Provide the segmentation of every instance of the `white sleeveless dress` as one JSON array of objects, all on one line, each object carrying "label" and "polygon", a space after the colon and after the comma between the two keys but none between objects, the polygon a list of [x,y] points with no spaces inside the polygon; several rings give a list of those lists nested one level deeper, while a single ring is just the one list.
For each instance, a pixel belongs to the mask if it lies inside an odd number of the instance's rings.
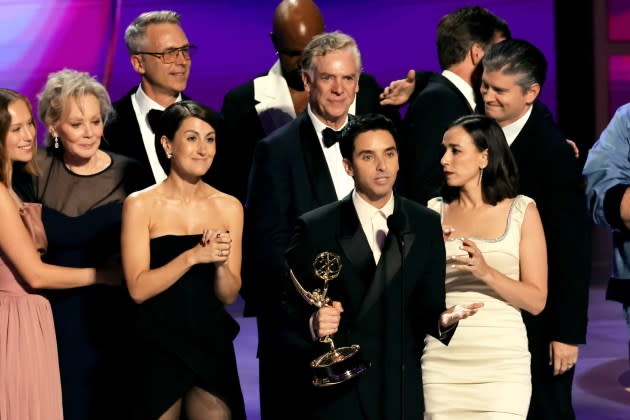
[{"label": "white sleeveless dress", "polygon": [[[460,322],[448,346],[429,336],[425,340],[425,348],[422,356],[423,386],[425,402],[425,420],[484,419],[517,419],[526,417],[531,393],[530,358],[525,327],[519,309],[506,302],[486,284],[469,273],[450,266],[448,257],[467,254],[460,248],[462,239],[452,238],[446,242],[447,265],[446,270],[446,306],[482,302],[486,305],[475,315]],[[528,204],[534,201],[528,197],[519,194],[512,202],[503,236],[492,240],[471,238],[482,252],[487,263],[510,278],[519,281],[519,248],[522,221]],[[442,214],[445,204],[440,197],[429,200],[428,207]]]}]

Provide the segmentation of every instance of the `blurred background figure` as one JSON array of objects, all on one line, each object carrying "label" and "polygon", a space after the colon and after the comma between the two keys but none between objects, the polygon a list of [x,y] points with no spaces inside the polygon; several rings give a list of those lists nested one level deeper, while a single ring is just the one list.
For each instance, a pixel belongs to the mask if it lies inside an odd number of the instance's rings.
[{"label": "blurred background figure", "polygon": [[611,120],[589,152],[583,171],[586,183],[586,192],[590,215],[596,224],[609,228],[613,233],[613,248],[612,271],[606,293],[606,299],[621,302],[629,332],[628,357],[630,361],[630,257],[630,237],[629,233],[630,225],[630,162],[627,158],[630,154],[630,103],[619,107]]}]

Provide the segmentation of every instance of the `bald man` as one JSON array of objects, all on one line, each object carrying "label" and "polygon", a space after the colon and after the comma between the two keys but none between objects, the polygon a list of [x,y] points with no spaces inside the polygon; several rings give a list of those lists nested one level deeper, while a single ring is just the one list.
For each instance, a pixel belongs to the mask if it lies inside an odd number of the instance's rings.
[{"label": "bald man", "polygon": [[[244,203],[246,199],[248,177],[253,157],[253,151],[257,142],[304,112],[308,101],[308,97],[301,78],[299,66],[304,48],[314,36],[323,32],[325,28],[323,17],[317,5],[312,0],[283,0],[277,5],[273,18],[273,28],[270,37],[278,58],[269,71],[233,89],[225,95],[222,110],[227,126],[227,132],[224,140],[218,139],[218,155],[216,171],[222,174],[224,191],[237,197]],[[382,113],[396,122],[400,119],[397,109],[393,107],[381,106],[379,96],[382,89],[371,75],[362,73],[359,82],[360,90],[350,109],[350,114]]]}]

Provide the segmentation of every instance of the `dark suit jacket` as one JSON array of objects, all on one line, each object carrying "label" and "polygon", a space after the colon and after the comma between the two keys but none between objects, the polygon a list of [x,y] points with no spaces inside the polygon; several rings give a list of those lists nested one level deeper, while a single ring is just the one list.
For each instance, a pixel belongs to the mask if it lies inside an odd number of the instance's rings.
[{"label": "dark suit jacket", "polygon": [[[324,251],[333,252],[341,257],[342,270],[338,278],[329,282],[328,296],[333,300],[340,301],[344,307],[339,330],[333,337],[336,347],[359,344],[365,358],[373,365],[358,378],[329,388],[313,389],[314,402],[307,411],[318,418],[335,419],[401,419],[401,353],[405,356],[405,419],[420,419],[423,413],[422,378],[419,360],[427,333],[439,338],[437,327],[440,313],[444,310],[445,288],[445,254],[439,216],[423,207],[401,197],[395,199],[395,211],[405,214],[406,223],[399,236],[390,231],[387,237],[382,255],[377,266],[350,196],[310,212],[299,218],[287,255],[288,264],[306,290],[322,289],[323,282],[314,275],[312,262],[318,254]],[[308,319],[317,308],[307,305],[291,285],[287,285],[291,290],[287,292],[291,316],[300,320],[300,333],[311,350],[304,355],[306,359],[323,352],[316,341],[314,345],[311,338]],[[404,349],[401,348],[401,307],[404,314]],[[402,239],[404,260],[401,265],[400,241]],[[401,289],[404,280],[404,301],[401,306]],[[357,410],[357,397],[363,416]]]},{"label": "dark suit jacket", "polygon": [[[550,341],[578,344],[585,343],[590,269],[590,227],[588,222],[580,168],[571,148],[565,141],[566,137],[553,122],[547,109],[536,101],[529,119],[511,146],[520,174],[520,192],[534,199],[540,214],[545,234],[548,254],[548,295],[545,309],[539,316],[532,316],[523,310],[523,317],[527,328],[530,351],[532,355],[532,400],[529,417],[533,419],[561,418],[556,409],[570,408],[570,372],[552,379],[548,351]],[[563,394],[550,392],[547,387],[563,379],[568,376],[567,384],[566,401],[561,401]]]},{"label": "dark suit jacket", "polygon": [[250,179],[245,214],[244,243],[243,286],[241,292],[245,299],[245,315],[256,315],[261,305],[274,305],[280,303],[282,292],[283,279],[287,278],[288,272],[284,254],[289,242],[297,217],[308,211],[337,200],[336,194],[331,176],[315,130],[306,112],[293,121],[275,131],[256,145]]},{"label": "dark suit jacket", "polygon": [[418,94],[413,97],[403,121],[403,136],[400,150],[401,192],[407,197],[417,202],[425,205],[430,198],[439,195],[439,190],[443,182],[443,173],[440,161],[442,154],[442,145],[443,135],[451,123],[459,117],[473,113],[469,103],[459,89],[441,74],[434,73],[429,76],[426,84]]},{"label": "dark suit jacket", "polygon": [[[105,127],[104,135],[107,143],[103,144],[103,148],[119,154],[133,158],[141,164],[147,172],[146,174],[155,184],[155,179],[151,170],[148,156],[143,141],[139,125],[131,100],[132,95],[136,93],[137,87],[135,87],[119,100],[113,103],[114,110],[113,115],[107,123]],[[168,166],[165,166],[166,157],[161,146],[156,144],[156,150],[160,161],[168,174]],[[182,100],[191,99],[182,94]]]},{"label": "dark suit jacket", "polygon": [[[235,196],[244,202],[246,198],[248,176],[252,164],[255,144],[269,134],[265,132],[255,107],[258,103],[254,98],[254,82],[251,80],[230,91],[225,95],[222,107],[222,113],[225,119],[227,131],[224,139],[217,139],[218,160],[217,164],[222,168],[217,170],[230,180],[229,185],[225,185],[226,192]],[[383,107],[379,105],[379,97],[382,89],[371,75],[362,73],[359,80],[359,90],[356,100],[356,111],[357,115],[369,113],[382,113],[399,125],[400,117],[397,109],[393,107]],[[292,119],[288,114],[283,117],[275,116],[276,122],[268,121],[269,125],[276,124],[276,129]]]}]

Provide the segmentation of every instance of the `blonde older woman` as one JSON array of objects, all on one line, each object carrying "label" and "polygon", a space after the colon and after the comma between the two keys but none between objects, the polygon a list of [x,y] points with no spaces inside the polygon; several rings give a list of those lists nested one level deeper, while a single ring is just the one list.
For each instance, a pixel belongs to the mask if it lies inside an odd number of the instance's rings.
[{"label": "blonde older woman", "polygon": [[129,158],[100,150],[104,123],[112,109],[109,97],[104,87],[87,73],[65,69],[49,75],[47,82],[39,96],[38,115],[47,128],[47,148],[39,153],[38,162],[42,172],[34,186],[36,200],[43,204],[43,219],[49,241],[49,251],[44,257],[46,262],[71,267],[109,266],[112,270],[107,282],[116,286],[98,285],[46,292],[51,303],[56,326],[65,419],[114,418],[126,410],[125,400],[128,394],[125,389],[127,381],[125,331],[132,305],[123,286],[122,270],[119,260],[120,229],[123,199],[130,193],[150,183],[139,176],[141,172],[139,164]]}]

